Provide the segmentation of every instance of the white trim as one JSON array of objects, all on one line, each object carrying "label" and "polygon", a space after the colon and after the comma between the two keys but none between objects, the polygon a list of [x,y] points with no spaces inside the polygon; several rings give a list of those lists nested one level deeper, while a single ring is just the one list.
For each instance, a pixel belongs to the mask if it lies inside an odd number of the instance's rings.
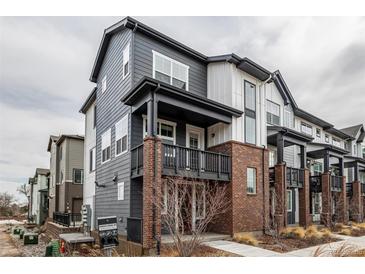
[{"label": "white trim", "polygon": [[[117,195],[117,199],[120,200],[124,200],[125,198],[125,184],[124,182],[120,182],[119,184],[118,182]],[[123,189],[123,193],[120,192],[121,188]],[[122,194],[124,195],[121,195]]]},{"label": "white trim", "polygon": [[[153,58],[153,64],[152,73],[154,80],[155,78],[155,70],[156,72],[155,64],[156,64],[155,60],[155,56],[159,56],[171,62],[172,65],[174,63],[178,65],[183,66],[186,70],[186,86],[185,90],[188,91],[189,91],[189,71],[190,67],[189,66],[185,64],[175,60],[154,50],[152,50]],[[170,79],[171,77],[170,85],[172,85],[172,81],[173,75],[172,71],[173,69],[171,64],[170,72]],[[179,79],[177,79],[181,81],[183,80]],[[162,71],[161,73],[163,73]]]},{"label": "white trim", "polygon": [[[287,212],[292,212],[293,208],[292,206],[293,202],[293,191],[291,190],[286,190],[287,195],[286,199],[287,197],[287,201],[286,206]],[[288,205],[288,192],[289,194],[289,196],[291,197],[291,201]],[[287,206],[290,205],[290,207]]]},{"label": "white trim", "polygon": [[107,75],[106,75],[102,78],[101,85],[101,92],[104,93],[107,89]]},{"label": "white trim", "polygon": [[[124,154],[128,152],[129,140],[129,113],[128,113],[122,117],[114,126],[115,130],[115,143],[114,141],[115,149],[115,157],[117,157]],[[121,147],[121,151],[118,155],[117,152],[117,142],[118,140],[122,140],[124,136],[127,136],[126,150],[124,152]],[[121,137],[117,139],[117,123],[119,127],[119,122],[120,124],[120,125],[122,133],[121,132]],[[127,126],[126,134],[123,135],[123,122],[125,122],[127,123],[126,128]],[[121,145],[122,147],[122,143],[121,141]]]},{"label": "white trim", "polygon": [[[160,135],[160,132],[158,132],[158,137],[165,140],[172,141],[175,146],[176,144],[176,122],[174,122],[162,119],[158,119],[157,122],[159,123],[163,123],[167,125],[169,125],[173,127],[173,138],[168,137]],[[147,116],[143,114],[142,113],[143,121],[143,137],[144,139],[147,135],[146,126],[147,120]],[[161,132],[161,125],[159,128]]]},{"label": "white trim", "polygon": [[[112,157],[111,152],[111,128],[110,128],[106,130],[101,134],[101,164],[102,164],[106,163],[110,161]],[[108,160],[104,161],[102,161],[103,157],[102,159],[103,155],[103,146],[102,142],[103,138],[103,135],[108,132],[109,130],[110,132],[110,144],[109,142],[110,150],[110,158]],[[108,146],[104,148],[105,150]]]},{"label": "white trim", "polygon": [[[130,73],[130,42],[128,42],[128,43],[124,48],[122,52],[123,56],[123,79],[125,79]],[[125,74],[125,70],[124,72],[126,62],[125,61],[125,52],[128,48],[128,72],[129,73]]]},{"label": "white trim", "polygon": [[192,133],[198,134],[199,138],[199,145],[198,149],[203,150],[204,150],[205,146],[205,129],[203,128],[188,124],[186,124],[186,147],[189,148],[190,146],[190,141],[189,134]]}]

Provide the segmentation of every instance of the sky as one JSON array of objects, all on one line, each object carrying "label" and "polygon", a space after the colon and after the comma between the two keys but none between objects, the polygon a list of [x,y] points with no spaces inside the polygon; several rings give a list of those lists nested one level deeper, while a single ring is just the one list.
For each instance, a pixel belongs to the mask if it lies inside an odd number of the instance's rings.
[{"label": "sky", "polygon": [[[102,36],[103,30],[124,17],[0,17],[0,192],[6,191],[15,195],[16,199],[21,202],[26,199],[15,190],[33,175],[37,167],[49,168],[48,138],[50,134],[84,134],[84,117],[79,112],[80,107],[95,85],[88,80]],[[144,23],[208,56],[235,53],[242,57],[247,57],[271,71],[280,70],[299,107],[316,115],[340,128],[365,122],[365,17],[135,17]]]}]

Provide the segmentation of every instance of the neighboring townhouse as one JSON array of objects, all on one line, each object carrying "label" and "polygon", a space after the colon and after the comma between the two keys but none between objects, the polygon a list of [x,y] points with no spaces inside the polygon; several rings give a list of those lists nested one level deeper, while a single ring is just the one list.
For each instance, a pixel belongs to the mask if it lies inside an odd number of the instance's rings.
[{"label": "neighboring townhouse", "polygon": [[52,217],[53,221],[68,225],[72,222],[73,223],[81,221],[81,207],[83,202],[84,160],[84,137],[77,135],[67,135],[63,134],[56,138],[52,135],[49,140],[48,151],[51,152],[51,171],[52,183],[55,182],[50,187],[50,193],[52,189],[52,193],[50,196],[50,202],[54,203],[52,210]]},{"label": "neighboring townhouse", "polygon": [[345,156],[345,172],[347,179],[347,184],[349,204],[349,214],[350,220],[358,222],[364,221],[365,205],[365,136],[365,132],[363,124],[361,124],[342,129],[342,131],[353,137],[353,139],[347,142],[347,147],[350,152],[349,154]]},{"label": "neighboring townhouse", "polygon": [[[228,211],[208,228],[213,232],[233,235],[240,232],[251,231],[263,232],[268,229],[294,224],[308,225],[313,221],[321,221],[327,225],[335,215],[338,220],[346,221],[347,206],[344,173],[344,157],[348,152],[345,145],[352,137],[319,118],[299,108],[279,71],[272,73],[249,59],[232,54],[208,57],[131,18],[127,17],[105,30],[89,80],[96,83],[96,170],[95,217],[117,215],[119,232],[149,250],[165,231],[160,228],[161,214],[157,214],[152,203],[153,195],[165,196],[164,189],[168,177],[185,176],[180,180],[191,185],[191,192],[205,195],[205,185],[218,181],[227,185],[231,204]],[[204,216],[203,205],[194,204],[188,210],[193,211],[190,227],[194,230],[195,223]],[[161,187],[161,192],[154,193],[154,185]]]},{"label": "neighboring townhouse", "polygon": [[57,161],[58,157],[57,150],[57,144],[56,144],[59,138],[59,136],[57,136],[51,135],[49,139],[47,150],[50,154],[50,165],[49,186],[49,191],[48,195],[49,203],[48,216],[51,220],[53,217],[53,213],[58,210],[57,209],[57,179],[58,170],[57,167]]},{"label": "neighboring townhouse", "polygon": [[49,169],[37,168],[35,174],[33,178],[29,178],[30,190],[29,194],[30,194],[29,212],[28,216],[31,221],[39,225],[42,225],[48,216],[48,196],[49,174]]},{"label": "neighboring townhouse", "polygon": [[94,88],[91,93],[86,100],[83,106],[81,107],[80,112],[85,115],[85,126],[84,149],[84,172],[83,195],[83,205],[89,205],[91,210],[91,225],[90,229],[93,230],[95,229],[95,183],[96,179],[95,175],[96,163],[96,103],[95,105],[96,97],[96,88]]}]

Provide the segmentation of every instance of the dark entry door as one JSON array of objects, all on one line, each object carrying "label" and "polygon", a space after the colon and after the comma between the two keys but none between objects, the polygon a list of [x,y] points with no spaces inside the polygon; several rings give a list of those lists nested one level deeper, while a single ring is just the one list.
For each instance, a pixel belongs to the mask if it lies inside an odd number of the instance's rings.
[{"label": "dark entry door", "polygon": [[296,200],[295,189],[288,189],[287,192],[287,201],[286,199],[287,205],[287,216],[288,224],[295,224],[296,203],[295,198]]}]

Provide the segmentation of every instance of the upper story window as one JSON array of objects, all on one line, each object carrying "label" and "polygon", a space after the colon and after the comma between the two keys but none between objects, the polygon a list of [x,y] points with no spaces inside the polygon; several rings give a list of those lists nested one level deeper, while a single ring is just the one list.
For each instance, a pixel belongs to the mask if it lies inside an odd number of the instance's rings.
[{"label": "upper story window", "polygon": [[120,121],[116,123],[115,128],[115,152],[116,156],[121,155],[121,154],[126,152],[128,148],[128,115],[127,113]]},{"label": "upper story window", "polygon": [[93,117],[93,128],[97,127],[96,126],[96,114],[97,108],[95,104],[94,108]]},{"label": "upper story window", "polygon": [[245,142],[253,144],[256,144],[256,86],[253,84],[245,80],[244,85],[244,90],[245,96],[244,100],[245,104]]},{"label": "upper story window", "polygon": [[95,167],[96,153],[96,149],[95,147],[93,148],[89,151],[89,171],[90,173],[94,171],[95,171]]},{"label": "upper story window", "polygon": [[103,94],[106,90],[107,88],[107,76],[105,75],[102,80],[101,86],[101,90]]},{"label": "upper story window", "polygon": [[316,136],[317,138],[321,138],[321,129],[320,128],[316,128]]},{"label": "upper story window", "polygon": [[311,136],[313,135],[313,130],[312,126],[303,122],[301,122],[301,132],[302,132]]},{"label": "upper story window", "polygon": [[111,129],[109,129],[103,133],[101,137],[101,147],[102,157],[101,162],[104,163],[110,160],[111,158]]},{"label": "upper story window", "polygon": [[83,184],[84,178],[83,169],[73,169],[73,182],[76,184]]},{"label": "upper story window", "polygon": [[280,125],[280,105],[275,103],[268,100],[266,101],[267,115],[267,123],[274,125]]},{"label": "upper story window", "polygon": [[362,157],[365,158],[365,146],[363,146],[362,149]]},{"label": "upper story window", "polygon": [[325,142],[328,143],[329,143],[329,135],[327,134],[325,134]]},{"label": "upper story window", "polygon": [[124,200],[124,182],[120,182],[119,184],[118,182],[118,200]]},{"label": "upper story window", "polygon": [[183,89],[188,90],[189,66],[188,66],[170,58],[152,50],[153,54],[153,78],[177,87]]},{"label": "upper story window", "polygon": [[285,110],[284,111],[284,126],[288,128],[293,128],[293,113],[291,111]]},{"label": "upper story window", "polygon": [[332,139],[332,144],[335,146],[341,147],[341,141],[339,139],[333,138]]},{"label": "upper story window", "polygon": [[123,78],[127,76],[129,74],[130,70],[129,64],[130,64],[129,60],[130,56],[129,51],[130,53],[130,44],[129,44],[124,48],[123,53]]}]

